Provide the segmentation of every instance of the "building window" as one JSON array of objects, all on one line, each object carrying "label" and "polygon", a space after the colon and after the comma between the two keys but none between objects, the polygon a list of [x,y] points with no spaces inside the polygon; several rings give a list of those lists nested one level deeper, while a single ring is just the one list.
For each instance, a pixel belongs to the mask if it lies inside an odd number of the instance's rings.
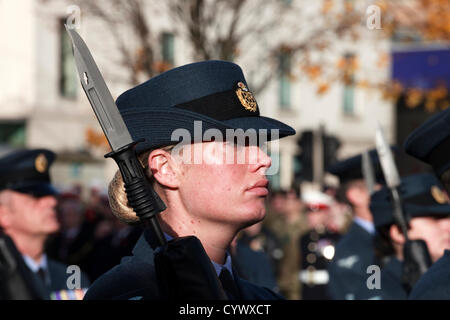
[{"label": "building window", "polygon": [[346,54],[343,59],[344,63],[343,64],[343,101],[342,99],[343,107],[343,111],[344,115],[354,115],[355,93],[355,77],[354,73],[355,67],[355,58],[353,54]]},{"label": "building window", "polygon": [[78,83],[78,78],[74,58],[72,51],[72,44],[69,36],[64,26],[65,19],[60,20],[60,89],[59,87],[61,96],[71,99],[75,99],[77,95]]},{"label": "building window", "polygon": [[344,114],[349,115],[353,115],[354,113],[354,85],[349,85],[345,84],[344,86],[343,99],[343,110]]},{"label": "building window", "polygon": [[13,147],[25,147],[26,137],[26,129],[25,122],[12,122],[0,123],[0,145],[7,145]]},{"label": "building window", "polygon": [[291,83],[290,79],[291,63],[291,55],[288,53],[281,53],[279,57],[279,104],[282,109],[289,109],[291,105],[291,98],[290,100],[291,92]]},{"label": "building window", "polygon": [[163,62],[170,65],[170,66],[174,66],[174,35],[171,33],[166,32],[162,34],[161,43],[162,41],[162,56]]}]

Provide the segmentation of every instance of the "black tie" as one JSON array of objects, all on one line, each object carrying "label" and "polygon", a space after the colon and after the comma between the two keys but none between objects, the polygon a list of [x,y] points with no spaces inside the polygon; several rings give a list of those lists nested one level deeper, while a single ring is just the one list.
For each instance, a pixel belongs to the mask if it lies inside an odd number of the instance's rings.
[{"label": "black tie", "polygon": [[44,269],[43,268],[39,268],[37,272],[37,274],[41,280],[42,280],[44,285],[46,284],[46,273]]},{"label": "black tie", "polygon": [[231,274],[226,268],[222,268],[222,270],[219,276],[219,278],[226,293],[229,299],[233,300],[240,299],[240,295],[239,290],[236,285],[233,279]]}]

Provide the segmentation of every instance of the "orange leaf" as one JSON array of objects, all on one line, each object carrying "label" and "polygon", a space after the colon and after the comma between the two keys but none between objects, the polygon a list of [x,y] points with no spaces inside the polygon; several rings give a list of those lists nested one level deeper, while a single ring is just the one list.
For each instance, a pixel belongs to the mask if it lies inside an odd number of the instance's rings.
[{"label": "orange leaf", "polygon": [[317,94],[321,95],[327,92],[329,88],[330,87],[328,83],[325,83],[323,82],[319,84],[316,93],[317,91]]}]

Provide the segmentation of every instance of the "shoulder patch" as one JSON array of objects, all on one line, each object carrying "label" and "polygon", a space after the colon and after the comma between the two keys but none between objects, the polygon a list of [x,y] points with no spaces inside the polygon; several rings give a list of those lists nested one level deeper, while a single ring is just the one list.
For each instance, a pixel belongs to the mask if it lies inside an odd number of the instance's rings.
[{"label": "shoulder patch", "polygon": [[357,255],[353,255],[346,258],[341,259],[337,261],[337,265],[340,267],[348,269],[352,268],[355,263],[359,261],[359,257]]}]

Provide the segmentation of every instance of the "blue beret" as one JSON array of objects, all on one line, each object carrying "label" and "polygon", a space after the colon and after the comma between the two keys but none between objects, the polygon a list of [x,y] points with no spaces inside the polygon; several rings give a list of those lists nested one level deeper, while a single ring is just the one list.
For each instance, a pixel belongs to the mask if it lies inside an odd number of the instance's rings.
[{"label": "blue beret", "polygon": [[49,150],[43,149],[26,150],[16,150],[9,153],[0,159],[0,190],[8,189],[23,193],[32,194],[36,196],[54,195],[58,193],[51,184],[50,180],[49,169],[55,158],[55,154]]},{"label": "blue beret", "polygon": [[450,156],[447,154],[450,147],[450,108],[449,108],[433,116],[410,134],[407,138],[404,144],[404,148],[406,153],[431,165],[438,176],[440,176],[446,169],[450,168]]},{"label": "blue beret", "polygon": [[221,133],[225,133],[226,129],[239,129],[267,130],[267,141],[275,138],[270,135],[270,129],[278,129],[279,138],[295,134],[295,130],[282,122],[266,117],[260,116],[259,108],[253,95],[249,89],[241,68],[232,62],[210,60],[202,62],[193,63],[169,70],[127,91],[118,97],[116,103],[132,137],[135,141],[144,138],[145,142],[137,144],[137,153],[156,147],[174,144],[181,141],[171,138],[176,129],[185,129],[190,133],[191,137],[195,137],[194,121],[201,121],[201,134],[210,129],[218,129]]},{"label": "blue beret", "polygon": [[[342,184],[349,181],[359,179],[363,179],[362,164],[362,154],[358,154],[349,158],[336,162],[331,165],[327,168],[327,171],[332,174],[337,176]],[[380,183],[384,183],[384,178],[376,149],[373,149],[368,152],[371,160],[375,175],[376,181]]]},{"label": "blue beret", "polygon": [[[449,205],[441,184],[435,175],[426,173],[413,175],[401,178],[401,183],[399,191],[402,202],[404,213],[407,218],[411,218],[425,216],[446,216],[450,215],[450,205]],[[389,189],[385,185],[382,189],[372,194],[370,205],[370,209],[374,219],[374,223],[376,227],[390,225],[394,223],[393,210],[391,199],[391,194]]]}]

